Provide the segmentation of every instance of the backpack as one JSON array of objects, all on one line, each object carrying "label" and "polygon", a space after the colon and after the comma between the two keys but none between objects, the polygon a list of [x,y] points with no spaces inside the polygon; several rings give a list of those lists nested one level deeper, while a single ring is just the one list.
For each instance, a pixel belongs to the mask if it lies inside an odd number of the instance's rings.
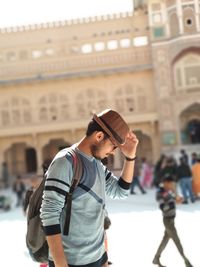
[{"label": "backpack", "polygon": [[[43,179],[38,187],[33,193],[30,199],[27,218],[27,223],[26,244],[30,255],[33,260],[37,262],[43,263],[48,262],[48,254],[49,250],[47,241],[45,233],[44,233],[40,217],[40,208],[41,206],[43,193],[46,179],[45,175]],[[71,186],[69,192],[66,196],[64,208],[66,208],[66,219],[64,227],[64,235],[68,235],[69,231],[70,220],[72,201],[72,196],[73,192],[78,184],[80,179],[82,175],[83,165],[82,167],[82,162],[78,153],[73,148],[69,148],[68,151],[72,157],[73,163],[73,169],[74,173]]]}]

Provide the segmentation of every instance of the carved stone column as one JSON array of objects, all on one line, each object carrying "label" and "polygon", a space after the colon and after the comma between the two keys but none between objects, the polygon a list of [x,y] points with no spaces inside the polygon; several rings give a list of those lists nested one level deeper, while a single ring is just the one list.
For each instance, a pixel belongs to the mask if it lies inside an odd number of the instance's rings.
[{"label": "carved stone column", "polygon": [[36,151],[37,167],[37,174],[39,175],[43,175],[43,171],[42,166],[43,162],[42,153],[42,146],[40,141],[39,136],[38,134],[35,134],[32,136],[33,140],[33,145]]}]

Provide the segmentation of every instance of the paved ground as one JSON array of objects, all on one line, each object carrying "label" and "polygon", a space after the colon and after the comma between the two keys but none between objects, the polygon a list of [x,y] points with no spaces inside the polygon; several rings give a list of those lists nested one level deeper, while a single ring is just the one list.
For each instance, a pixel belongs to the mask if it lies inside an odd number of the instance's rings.
[{"label": "paved ground", "polygon": [[[163,228],[161,218],[161,214],[154,199],[154,190],[150,190],[147,195],[130,195],[127,200],[107,200],[107,207],[112,223],[111,228],[107,231],[109,244],[109,258],[113,263],[113,267],[149,267],[153,266],[151,262],[158,245],[163,235]],[[14,208],[10,212],[0,212],[0,248],[1,262],[0,266],[5,267],[38,267],[40,264],[33,263],[30,259],[25,244],[26,220],[20,208]],[[200,267],[199,245],[200,237],[200,202],[187,205],[179,205],[178,207],[176,223],[179,235],[186,253],[195,267]],[[163,255],[162,260],[167,267],[184,267],[184,264],[173,243],[170,241]]]}]

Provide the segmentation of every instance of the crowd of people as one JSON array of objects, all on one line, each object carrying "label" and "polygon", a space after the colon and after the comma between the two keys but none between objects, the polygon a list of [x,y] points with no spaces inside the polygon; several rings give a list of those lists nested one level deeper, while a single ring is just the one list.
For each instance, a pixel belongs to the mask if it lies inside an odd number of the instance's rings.
[{"label": "crowd of people", "polygon": [[158,186],[159,184],[166,175],[169,174],[173,177],[178,189],[180,188],[181,193],[183,198],[183,204],[188,204],[189,200],[193,203],[199,198],[200,190],[200,156],[196,153],[192,153],[191,160],[185,151],[181,149],[180,156],[178,161],[173,157],[167,157],[166,155],[162,155],[156,164],[154,168],[154,178],[153,182],[155,186]]},{"label": "crowd of people", "polygon": [[146,158],[137,158],[135,164],[133,181],[130,190],[130,194],[136,194],[136,187],[142,194],[146,194],[148,189],[154,187],[158,187],[161,182],[162,184],[163,177],[169,174],[173,176],[175,182],[177,187],[177,193],[182,195],[183,199],[182,204],[188,204],[190,200],[192,204],[193,203],[200,198],[200,155],[194,152],[189,157],[187,153],[181,149],[178,161],[175,157],[162,154],[154,166],[148,162]]}]

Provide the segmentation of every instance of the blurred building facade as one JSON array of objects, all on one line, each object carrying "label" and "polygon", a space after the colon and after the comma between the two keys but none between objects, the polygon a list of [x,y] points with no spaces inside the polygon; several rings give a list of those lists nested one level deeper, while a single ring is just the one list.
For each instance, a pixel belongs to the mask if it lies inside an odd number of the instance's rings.
[{"label": "blurred building facade", "polygon": [[[1,173],[5,167],[11,175],[40,172],[43,162],[51,160],[58,150],[79,140],[85,133],[86,126],[94,111],[98,112],[106,108],[111,108],[120,112],[138,136],[140,142],[138,154],[146,157],[154,163],[161,153],[175,153],[182,148],[192,152],[200,150],[200,18],[200,0],[151,0],[147,1],[137,0],[135,6],[134,11],[130,13],[101,16],[69,21],[64,21],[2,29],[0,31],[0,156]],[[109,160],[110,167],[115,169],[122,168],[122,157],[118,151],[114,158]]]}]

